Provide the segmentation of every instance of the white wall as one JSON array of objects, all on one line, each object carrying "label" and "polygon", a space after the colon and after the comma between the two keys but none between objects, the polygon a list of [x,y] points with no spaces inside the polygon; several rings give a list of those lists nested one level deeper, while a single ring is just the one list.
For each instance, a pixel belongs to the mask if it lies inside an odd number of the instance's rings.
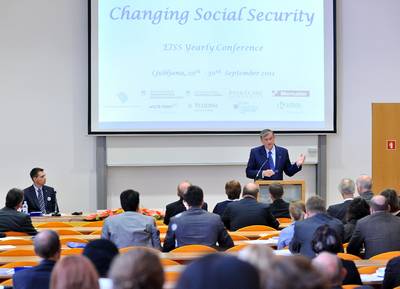
[{"label": "white wall", "polygon": [[340,0],[338,4],[338,15],[337,19],[338,25],[338,134],[329,136],[327,140],[328,186],[328,203],[340,201],[337,191],[337,185],[343,177],[355,178],[362,173],[372,174],[371,129],[371,102],[400,102],[399,82],[400,78],[400,19],[399,15],[400,7],[400,0],[384,0],[380,1],[368,0]]},{"label": "white wall", "polygon": [[29,171],[34,166],[45,167],[48,177],[48,184],[56,187],[61,209],[66,212],[77,210],[94,210],[96,205],[95,152],[95,138],[86,136],[87,128],[87,12],[86,1],[78,0],[17,0],[1,0],[0,5],[0,122],[1,131],[0,152],[0,204],[3,204],[7,190],[13,187],[23,188],[30,185]]}]

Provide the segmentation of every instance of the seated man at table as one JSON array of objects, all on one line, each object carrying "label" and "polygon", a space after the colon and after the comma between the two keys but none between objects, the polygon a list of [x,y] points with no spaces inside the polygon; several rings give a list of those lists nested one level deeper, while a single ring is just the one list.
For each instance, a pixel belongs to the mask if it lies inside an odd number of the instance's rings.
[{"label": "seated man at table", "polygon": [[13,277],[13,285],[14,289],[34,289],[38,288],[43,289],[48,289],[50,281],[51,273],[55,264],[59,260],[61,249],[60,242],[58,234],[53,231],[47,230],[39,233],[37,235],[34,239],[34,248],[36,255],[42,259],[39,265],[32,268],[23,270],[15,273]]},{"label": "seated man at table", "polygon": [[225,192],[228,198],[227,200],[217,203],[213,210],[213,213],[217,214],[221,216],[222,216],[224,211],[225,211],[226,206],[232,202],[239,199],[241,191],[241,186],[239,181],[235,180],[230,180],[232,181],[228,181],[225,185]]},{"label": "seated man at table", "polygon": [[[179,200],[174,202],[167,205],[166,208],[164,219],[164,224],[167,225],[169,224],[171,218],[180,213],[186,211],[186,208],[183,203],[183,195],[189,186],[191,186],[191,183],[187,181],[182,181],[177,187],[177,195],[179,198]],[[202,209],[203,209],[207,211],[208,207],[207,203],[203,201]]]},{"label": "seated man at table", "polygon": [[121,206],[125,212],[121,214],[107,218],[104,223],[102,231],[101,238],[111,240],[119,248],[131,246],[142,246],[153,247],[157,249],[161,249],[159,234],[159,230],[157,228],[153,217],[143,215],[138,212],[139,206],[139,194],[137,191],[131,190],[126,190],[121,193],[120,198]]},{"label": "seated man at table", "polygon": [[317,257],[312,260],[312,263],[316,270],[318,270],[321,274],[329,283],[329,288],[338,288],[336,289],[342,288],[342,282],[346,274],[346,269],[344,269],[341,260],[335,255],[331,253],[325,252],[321,252]]},{"label": "seated man at table", "polygon": [[201,188],[197,186],[190,186],[183,195],[184,204],[188,207],[188,210],[177,215],[171,219],[165,239],[163,249],[167,252],[177,247],[180,247],[186,245],[197,244],[215,247],[218,243],[219,248],[228,248],[233,246],[234,244],[231,238],[224,227],[224,226],[219,215],[207,212],[201,208],[203,204],[203,192]]},{"label": "seated man at table", "polygon": [[37,232],[35,228],[33,227],[30,216],[18,211],[22,206],[24,198],[24,193],[21,189],[13,188],[7,193],[6,198],[6,202],[5,207],[0,210],[0,232],[14,231],[26,233],[30,235],[35,235]]},{"label": "seated man at table", "polygon": [[269,207],[270,210],[272,214],[275,218],[290,218],[289,209],[289,203],[284,201],[282,197],[284,193],[283,187],[281,184],[275,183],[277,184],[271,184],[269,187],[269,192],[272,202]]},{"label": "seated man at table", "polygon": [[279,223],[271,213],[269,209],[267,204],[259,203],[257,200],[259,189],[258,185],[253,183],[249,183],[243,188],[242,199],[238,201],[233,202],[227,206],[222,217],[222,219],[227,229],[233,231],[240,229],[240,228],[252,225],[264,225],[269,226],[273,228],[279,228]]}]

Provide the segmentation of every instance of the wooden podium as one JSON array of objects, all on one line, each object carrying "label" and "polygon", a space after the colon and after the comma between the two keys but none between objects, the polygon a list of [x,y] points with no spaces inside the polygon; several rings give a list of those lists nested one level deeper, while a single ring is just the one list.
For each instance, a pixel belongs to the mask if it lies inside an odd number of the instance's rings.
[{"label": "wooden podium", "polygon": [[275,184],[277,183],[283,185],[284,192],[283,199],[288,202],[301,200],[305,202],[305,180],[286,180],[276,181],[258,180],[254,182],[259,185],[260,191],[259,189],[258,201],[264,203],[271,203],[269,192],[269,185],[274,183]]}]

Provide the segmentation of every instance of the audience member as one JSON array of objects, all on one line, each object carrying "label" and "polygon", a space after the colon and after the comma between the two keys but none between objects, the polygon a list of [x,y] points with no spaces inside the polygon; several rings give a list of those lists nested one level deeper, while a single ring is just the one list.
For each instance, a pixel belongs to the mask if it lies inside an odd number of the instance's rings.
[{"label": "audience member", "polygon": [[387,199],[383,196],[379,195],[372,198],[370,202],[370,207],[371,215],[358,220],[353,234],[348,245],[347,250],[348,253],[356,255],[360,255],[360,251],[363,245],[365,249],[365,258],[369,258],[375,255],[386,252],[400,250],[400,218],[392,215],[389,211],[389,207]]},{"label": "audience member", "polygon": [[[166,210],[164,218],[164,224],[167,225],[169,224],[171,218],[180,213],[186,211],[186,207],[184,206],[183,199],[183,195],[189,186],[191,186],[191,183],[187,181],[183,181],[178,185],[177,190],[177,195],[179,198],[179,200],[175,202],[171,203],[166,206]],[[208,206],[206,202],[205,201],[202,206],[202,210],[203,208],[206,212],[208,208]]]},{"label": "audience member", "polygon": [[280,183],[274,183],[269,186],[269,192],[272,202],[269,207],[271,214],[276,218],[288,218],[290,217],[289,210],[289,203],[284,201],[282,198],[284,193],[283,187]]},{"label": "audience member", "polygon": [[44,289],[48,289],[50,285],[50,279],[53,268],[60,257],[61,248],[58,234],[54,231],[46,230],[38,233],[34,239],[34,248],[35,254],[41,258],[42,260],[39,265],[35,266],[35,267],[16,272],[13,278],[13,289],[34,289],[39,288]]},{"label": "audience member", "polygon": [[394,189],[386,189],[379,194],[383,196],[387,199],[387,200],[390,207],[390,213],[391,213],[396,216],[399,216],[400,218],[400,212],[399,199],[397,193]]},{"label": "audience member", "polygon": [[328,284],[320,273],[311,265],[311,261],[302,256],[282,256],[279,258],[275,258],[270,268],[270,271],[266,279],[266,284],[265,289],[325,289],[329,288]]},{"label": "audience member", "polygon": [[216,254],[211,254],[194,261],[188,265],[182,273],[175,288],[176,289],[256,289],[260,288],[258,272],[254,266],[233,256]]},{"label": "audience member", "polygon": [[41,212],[44,214],[52,213],[58,211],[58,207],[56,197],[56,193],[54,188],[45,185],[46,183],[46,174],[42,168],[33,168],[30,172],[30,176],[33,182],[33,185],[29,187],[24,189],[25,199],[27,202],[29,212]]},{"label": "audience member", "polygon": [[304,219],[305,211],[305,204],[301,201],[294,201],[296,202],[291,202],[289,206],[289,211],[292,221],[292,223],[287,227],[282,230],[279,236],[278,244],[277,245],[277,249],[282,249],[285,247],[289,246],[294,234],[294,226],[297,221],[300,221]]},{"label": "audience member", "polygon": [[400,257],[395,257],[388,262],[386,266],[384,278],[382,286],[382,289],[392,289],[396,287],[400,286]]},{"label": "audience member", "polygon": [[316,256],[312,261],[313,266],[320,272],[327,281],[332,289],[342,288],[342,281],[346,273],[346,269],[343,268],[341,260],[335,255],[327,252],[323,252]]},{"label": "audience member", "polygon": [[155,221],[152,217],[143,215],[138,212],[139,208],[139,192],[132,190],[126,190],[121,193],[120,198],[121,206],[125,212],[121,214],[107,218],[104,223],[101,237],[112,241],[119,248],[131,246],[147,246],[161,249],[159,234],[159,232],[156,226]]},{"label": "audience member", "polygon": [[341,203],[329,206],[327,213],[331,216],[340,220],[344,223],[345,223],[345,218],[347,210],[354,197],[355,189],[355,185],[352,179],[345,178],[343,179],[342,179],[338,187],[339,192],[341,193],[343,200],[343,202]]},{"label": "audience member", "polygon": [[217,203],[213,211],[213,213],[220,215],[222,217],[223,214],[227,205],[233,201],[240,198],[241,188],[240,182],[239,182],[235,180],[230,180],[232,181],[228,181],[225,185],[225,192],[228,198],[229,199],[222,202]]},{"label": "audience member", "polygon": [[183,200],[188,207],[188,210],[177,215],[171,219],[165,239],[164,244],[164,251],[168,252],[174,248],[192,244],[198,244],[210,246],[214,246],[218,243],[219,247],[224,248],[228,248],[234,245],[232,240],[225,228],[219,216],[201,209],[203,202],[203,192],[200,187],[191,185],[186,191],[183,196]]},{"label": "audience member", "polygon": [[22,206],[24,198],[24,193],[21,189],[14,188],[9,190],[6,197],[5,207],[0,210],[0,232],[14,231],[27,233],[30,235],[34,235],[38,232],[36,230],[32,225],[30,216],[24,213],[18,211]]},{"label": "audience member", "polygon": [[344,225],[344,238],[343,242],[349,242],[354,231],[357,221],[370,214],[370,208],[367,201],[360,197],[356,197],[358,198],[353,199],[350,204],[347,210],[346,217],[346,222]]},{"label": "audience member", "polygon": [[279,222],[272,215],[267,205],[262,203],[257,202],[258,192],[259,194],[259,188],[257,184],[253,183],[249,183],[243,188],[242,199],[238,201],[233,202],[227,206],[223,215],[222,219],[225,225],[228,230],[234,231],[246,226],[253,225],[266,225],[275,228],[279,228]]},{"label": "audience member", "polygon": [[51,274],[50,289],[99,289],[99,277],[92,263],[85,257],[81,255],[70,255],[62,258],[57,262]]},{"label": "audience member", "polygon": [[307,200],[306,205],[306,215],[304,220],[296,222],[294,226],[294,235],[292,241],[289,246],[291,253],[299,253],[305,256],[312,258],[315,256],[315,252],[312,249],[311,245],[312,237],[319,226],[326,224],[337,232],[341,239],[343,238],[343,225],[341,221],[328,215],[326,212],[324,201],[323,199],[317,196],[312,196]]},{"label": "audience member", "polygon": [[158,256],[149,249],[139,248],[117,256],[111,266],[109,275],[113,283],[113,289],[162,289],[164,282],[164,273],[162,265]]},{"label": "audience member", "polygon": [[258,244],[254,244],[252,245],[247,245],[244,249],[240,250],[238,254],[238,258],[244,261],[248,262],[258,269],[260,277],[260,283],[262,288],[265,287],[266,278],[267,278],[270,267],[272,262],[275,257],[273,250],[268,245],[262,244],[264,245]]},{"label": "audience member", "polygon": [[[317,229],[313,235],[312,244],[312,249],[317,255],[323,252],[328,252],[333,254],[337,254],[343,251],[343,247],[339,237],[336,231],[332,229],[327,225],[323,225]],[[362,284],[359,272],[358,271],[354,262],[350,260],[344,260],[343,258],[342,262],[343,266],[347,271],[344,277],[343,284]]]},{"label": "audience member", "polygon": [[372,179],[370,176],[363,174],[364,175],[360,175],[356,180],[356,184],[358,193],[360,196],[362,198],[369,202],[372,198],[374,195],[372,191]]},{"label": "audience member", "polygon": [[111,264],[113,260],[119,253],[118,249],[114,243],[108,240],[102,239],[93,240],[88,243],[85,247],[83,251],[82,255],[86,256],[94,265],[101,279],[106,278]]}]

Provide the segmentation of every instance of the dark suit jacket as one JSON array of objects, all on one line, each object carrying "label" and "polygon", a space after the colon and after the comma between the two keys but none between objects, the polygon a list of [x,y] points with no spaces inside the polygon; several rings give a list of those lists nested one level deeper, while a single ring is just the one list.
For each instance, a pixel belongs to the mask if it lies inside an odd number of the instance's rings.
[{"label": "dark suit jacket", "polygon": [[345,223],[345,219],[347,211],[348,208],[352,201],[353,200],[347,200],[341,203],[329,206],[327,213],[331,216],[340,220],[344,223]]},{"label": "dark suit jacket", "polygon": [[351,239],[347,248],[347,252],[358,256],[363,245],[364,245],[365,251],[365,258],[369,258],[378,254],[390,251],[396,251],[400,250],[400,218],[395,216],[388,212],[376,212],[371,215],[365,217],[357,221],[357,223]]},{"label": "dark suit jacket", "polygon": [[[56,211],[56,194],[54,188],[47,186],[43,186],[42,190],[46,209],[46,213],[52,213]],[[39,203],[34,186],[33,185],[23,190],[25,191],[24,192],[24,200],[27,201],[28,207],[29,212],[37,212],[41,211]]]},{"label": "dark suit jacket", "polygon": [[282,218],[282,217],[286,218],[290,218],[289,209],[289,203],[288,203],[281,199],[277,199],[279,200],[275,200],[270,204],[269,208],[272,214],[275,218]]},{"label": "dark suit jacket", "polygon": [[37,232],[35,228],[33,227],[30,216],[9,208],[5,207],[0,210],[0,232],[14,231],[27,233],[34,236]]},{"label": "dark suit jacket", "polygon": [[38,266],[28,269],[23,270],[15,273],[13,277],[13,289],[48,289],[49,287],[51,273],[55,264],[54,261],[47,260],[43,260]]},{"label": "dark suit jacket", "polygon": [[213,210],[213,213],[220,215],[222,217],[223,214],[227,206],[228,205],[232,202],[234,201],[232,200],[225,200],[225,201],[217,203]]},{"label": "dark suit jacket", "polygon": [[383,282],[382,287],[382,289],[391,289],[400,286],[400,257],[396,257],[392,259],[387,263]]},{"label": "dark suit jacket", "polygon": [[275,228],[279,228],[279,223],[271,213],[269,209],[267,204],[260,203],[256,200],[252,198],[244,198],[240,200],[230,203],[226,208],[223,214],[222,219],[225,225],[228,230],[234,231],[246,226],[255,225],[266,225]]},{"label": "dark suit jacket", "polygon": [[[283,180],[283,171],[287,176],[292,176],[302,169],[295,164],[291,164],[288,153],[287,149],[275,145],[275,155],[276,155],[274,164],[275,168],[275,173],[273,176],[263,178],[266,180]],[[262,179],[262,170],[270,169],[267,160],[267,154],[264,145],[251,149],[251,151],[246,170],[246,176],[251,179]],[[261,166],[262,168],[260,172]]]},{"label": "dark suit jacket", "polygon": [[328,215],[324,213],[320,213],[304,220],[295,222],[294,233],[293,239],[289,245],[289,248],[292,253],[299,253],[310,258],[315,257],[315,253],[312,249],[311,243],[312,243],[313,236],[317,228],[321,226],[326,224],[337,232],[341,239],[343,239],[343,223],[339,220]]},{"label": "dark suit jacket", "polygon": [[[183,199],[181,197],[181,199],[175,202],[171,203],[166,206],[166,210],[164,218],[164,224],[168,225],[170,221],[171,218],[180,213],[186,211],[186,208],[183,203]],[[204,201],[202,208],[203,209],[206,211],[207,211],[208,207],[207,203],[205,202]]]},{"label": "dark suit jacket", "polygon": [[231,238],[227,232],[223,224],[219,215],[211,213],[199,208],[190,208],[189,210],[181,213],[172,218],[171,219],[164,242],[164,251],[167,252],[177,247],[193,244],[198,244],[215,247],[217,243],[220,248],[229,248],[235,246]]},{"label": "dark suit jacket", "polygon": [[347,272],[345,277],[342,283],[343,285],[354,284],[358,284],[362,285],[362,281],[361,280],[360,275],[354,262],[355,261],[341,259],[343,266],[346,270]]}]

